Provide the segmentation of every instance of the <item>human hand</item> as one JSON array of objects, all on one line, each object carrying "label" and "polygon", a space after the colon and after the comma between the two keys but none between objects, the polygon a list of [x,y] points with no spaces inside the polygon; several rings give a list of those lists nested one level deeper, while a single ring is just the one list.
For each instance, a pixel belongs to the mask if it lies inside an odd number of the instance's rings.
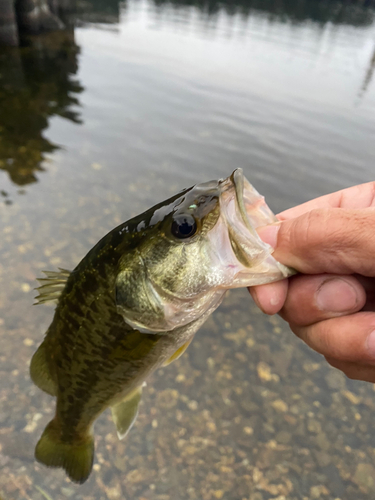
[{"label": "human hand", "polygon": [[352,187],[311,201],[278,214],[281,222],[258,229],[261,238],[275,248],[274,257],[284,264],[294,268],[303,274],[275,283],[253,287],[249,290],[256,304],[267,314],[279,313],[289,324],[293,332],[315,350],[324,355],[331,365],[343,371],[349,378],[368,381],[375,383],[375,182]]}]

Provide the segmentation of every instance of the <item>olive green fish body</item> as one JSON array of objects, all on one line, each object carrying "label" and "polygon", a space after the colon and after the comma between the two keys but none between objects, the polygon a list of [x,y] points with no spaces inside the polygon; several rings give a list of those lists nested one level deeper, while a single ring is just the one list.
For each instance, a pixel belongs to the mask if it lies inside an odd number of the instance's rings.
[{"label": "olive green fish body", "polygon": [[[179,348],[188,342],[205,319],[205,315],[195,321],[172,332],[152,333],[142,333],[128,325],[118,312],[116,302],[115,281],[121,256],[134,245],[134,240],[141,238],[135,228],[145,221],[143,217],[117,227],[95,246],[70,275],[60,296],[53,320],[48,330],[44,341],[32,360],[31,373],[35,383],[43,389],[43,384],[38,383],[38,364],[40,354],[45,357],[47,372],[42,375],[49,378],[53,387],[47,391],[57,397],[56,416],[47,429],[58,435],[58,441],[52,444],[57,451],[62,444],[66,447],[89,440],[92,447],[90,435],[93,422],[104,409],[117,403],[142,384],[148,375],[174,355]],[[70,467],[67,458],[64,463],[51,457],[43,448],[43,439],[36,448],[36,457],[49,465],[63,466],[74,481],[83,483],[92,468],[87,465],[82,471]],[[91,463],[93,457],[86,457]],[[129,234],[134,236],[130,238],[126,238]]]},{"label": "olive green fish body", "polygon": [[[57,307],[53,321],[46,335],[45,345],[51,375],[57,384],[57,414],[67,438],[86,431],[97,416],[117,398],[125,395],[143,382],[147,375],[164,362],[182,345],[188,341],[205,319],[205,315],[190,324],[170,332],[154,333],[141,333],[126,324],[117,309],[116,301],[115,282],[120,258],[132,244],[124,240],[124,235],[131,234],[131,230],[145,220],[144,216],[141,221],[136,219],[115,229],[93,248],[70,275]],[[135,233],[135,238],[140,238],[139,234]]]},{"label": "olive green fish body", "polygon": [[36,448],[36,459],[49,466],[64,468],[70,478],[80,484],[90,475],[94,456],[93,424],[98,415],[110,406],[119,437],[124,438],[136,418],[143,382],[156,368],[171,362],[184,352],[197,330],[220,303],[227,289],[274,281],[288,275],[292,272],[274,260],[271,248],[260,240],[255,228],[276,220],[263,199],[242,176],[242,171],[237,170],[227,179],[197,185],[178,194],[114,229],[95,245],[73,271],[46,272],[47,278],[40,280],[39,303],[54,299],[58,301],[53,320],[41,345],[32,358],[30,370],[32,379],[41,389],[57,398],[55,417],[47,426]]}]

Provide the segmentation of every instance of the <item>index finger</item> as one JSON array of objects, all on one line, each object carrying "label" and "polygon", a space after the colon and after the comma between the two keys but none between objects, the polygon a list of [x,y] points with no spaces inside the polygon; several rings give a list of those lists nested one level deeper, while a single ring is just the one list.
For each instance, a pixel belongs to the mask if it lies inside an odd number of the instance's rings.
[{"label": "index finger", "polygon": [[300,205],[291,208],[277,214],[278,219],[285,220],[297,217],[316,208],[334,208],[357,209],[372,207],[375,207],[375,182],[370,182],[364,184],[358,185],[316,198]]}]

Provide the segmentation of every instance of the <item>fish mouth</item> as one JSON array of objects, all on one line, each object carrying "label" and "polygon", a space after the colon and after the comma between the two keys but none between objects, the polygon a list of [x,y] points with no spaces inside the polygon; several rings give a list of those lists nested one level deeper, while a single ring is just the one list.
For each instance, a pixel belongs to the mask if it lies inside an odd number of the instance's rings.
[{"label": "fish mouth", "polygon": [[263,198],[244,176],[242,169],[238,168],[226,179],[219,181],[221,211],[226,228],[231,249],[237,261],[234,286],[251,286],[252,276],[257,280],[256,284],[260,284],[259,279],[264,283],[273,281],[294,274],[292,270],[278,262],[272,256],[273,248],[261,240],[257,232],[256,228],[277,222],[278,220]]},{"label": "fish mouth", "polygon": [[278,222],[277,218],[267,205],[263,196],[259,194],[246,178],[244,177],[242,168],[238,168],[231,174],[230,179],[233,184],[235,192],[235,200],[237,207],[237,211],[240,215],[243,222],[251,234],[256,237],[261,241],[256,230],[258,227]]},{"label": "fish mouth", "polygon": [[249,195],[249,191],[254,189],[245,178],[243,174],[243,171],[240,167],[231,174],[230,178],[233,184],[235,191],[235,202],[236,202],[238,211],[241,216],[243,222],[249,231],[255,236],[256,234],[254,223],[250,218],[247,211],[246,206],[253,211],[255,207],[252,207],[251,201],[247,198],[247,205],[245,202],[245,181],[247,185],[246,194]]}]

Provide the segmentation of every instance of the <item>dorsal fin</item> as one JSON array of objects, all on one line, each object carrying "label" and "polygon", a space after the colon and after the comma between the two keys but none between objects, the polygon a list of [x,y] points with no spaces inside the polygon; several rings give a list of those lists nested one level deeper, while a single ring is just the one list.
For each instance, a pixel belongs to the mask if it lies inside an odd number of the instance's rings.
[{"label": "dorsal fin", "polygon": [[37,281],[42,285],[36,288],[39,294],[35,299],[36,300],[35,304],[41,304],[50,301],[57,301],[64,288],[69,277],[71,272],[60,267],[58,272],[50,271],[43,271],[47,278],[39,278]]}]

